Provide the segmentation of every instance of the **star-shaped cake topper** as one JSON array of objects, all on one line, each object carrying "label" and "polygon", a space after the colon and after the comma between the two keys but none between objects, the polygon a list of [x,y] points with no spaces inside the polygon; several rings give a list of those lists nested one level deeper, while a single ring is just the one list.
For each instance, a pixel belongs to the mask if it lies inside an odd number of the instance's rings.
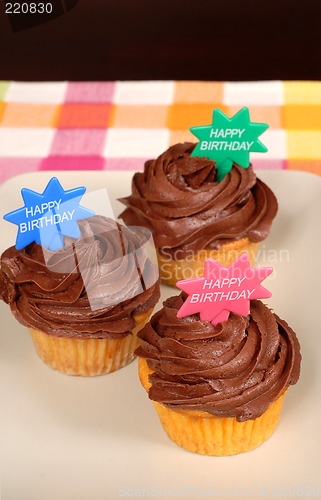
[{"label": "star-shaped cake topper", "polygon": [[247,317],[250,311],[250,300],[254,299],[271,297],[271,293],[261,285],[262,281],[273,272],[273,267],[251,268],[249,259],[247,253],[242,253],[230,266],[223,266],[212,259],[206,259],[204,267],[204,276],[199,278],[194,278],[178,281],[176,286],[185,292],[189,295],[176,315],[180,318],[194,314],[199,313],[201,321],[209,321],[214,325],[227,320],[229,316],[230,312]]},{"label": "star-shaped cake topper", "polygon": [[251,122],[248,108],[244,107],[237,113],[232,118],[228,118],[222,111],[216,108],[213,112],[212,124],[203,126],[196,126],[189,129],[200,141],[196,146],[190,156],[205,157],[216,161],[217,173],[217,181],[221,181],[232,168],[234,162],[244,168],[248,168],[250,164],[250,152],[266,152],[267,148],[262,144],[258,138],[268,127],[268,124]]},{"label": "star-shaped cake topper", "polygon": [[64,244],[64,236],[68,236],[72,238],[80,238],[80,229],[76,221],[91,217],[96,213],[79,205],[81,199],[86,190],[86,187],[79,187],[65,191],[57,178],[53,177],[48,183],[43,193],[38,193],[30,189],[24,188],[20,191],[24,202],[24,206],[5,215],[4,219],[18,226],[18,231],[16,241],[16,247],[19,251],[29,244],[35,242],[52,251],[62,248]]}]

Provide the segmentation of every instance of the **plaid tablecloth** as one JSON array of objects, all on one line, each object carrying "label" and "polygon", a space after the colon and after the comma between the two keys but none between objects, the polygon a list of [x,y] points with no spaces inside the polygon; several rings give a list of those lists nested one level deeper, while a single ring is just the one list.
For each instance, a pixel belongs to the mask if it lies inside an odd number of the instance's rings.
[{"label": "plaid tablecloth", "polygon": [[249,106],[251,121],[267,122],[270,127],[260,139],[268,148],[268,154],[252,153],[251,158],[255,168],[306,170],[321,175],[321,82],[283,82],[279,81],[263,82],[205,82],[165,81],[127,82],[0,82],[0,182],[14,175],[30,171],[67,169],[71,170],[110,169],[141,170],[146,159],[157,156],[170,145],[180,141],[196,140],[189,130],[191,126],[211,124],[213,107],[218,107],[230,117],[244,106]]}]

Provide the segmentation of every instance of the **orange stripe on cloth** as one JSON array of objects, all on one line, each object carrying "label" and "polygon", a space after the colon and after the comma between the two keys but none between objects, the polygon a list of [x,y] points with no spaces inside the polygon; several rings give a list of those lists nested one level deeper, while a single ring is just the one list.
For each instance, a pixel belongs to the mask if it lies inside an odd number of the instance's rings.
[{"label": "orange stripe on cloth", "polygon": [[290,170],[296,170],[309,172],[317,175],[321,175],[321,159],[311,159],[307,160],[289,160],[287,163],[289,171]]},{"label": "orange stripe on cloth", "polygon": [[144,128],[165,128],[166,124],[167,110],[167,106],[163,105],[122,105],[118,104],[113,106],[110,124],[110,126],[115,127]]},{"label": "orange stripe on cloth", "polygon": [[168,107],[167,126],[170,130],[188,129],[193,126],[208,125],[212,123],[213,108],[218,108],[225,113],[227,112],[226,106],[214,102],[210,104],[173,104]]},{"label": "orange stripe on cloth", "polygon": [[111,104],[80,104],[66,103],[61,107],[61,111],[57,121],[57,128],[104,128],[109,125],[112,106]]},{"label": "orange stripe on cloth", "polygon": [[15,103],[7,102],[5,104],[1,121],[2,126],[9,127],[54,127],[60,106],[52,104],[37,104]]},{"label": "orange stripe on cloth", "polygon": [[282,111],[283,116],[282,123],[282,127],[289,130],[321,130],[321,104],[319,105],[286,105]]},{"label": "orange stripe on cloth", "polygon": [[[248,108],[249,108],[250,118],[252,122],[267,123],[270,129],[278,129],[282,128],[281,121],[282,123],[282,116],[280,107],[275,105],[276,106],[269,105],[265,106],[261,105],[259,106],[255,105],[249,105]],[[230,117],[234,116],[242,108],[239,106],[229,106],[227,114]]]}]

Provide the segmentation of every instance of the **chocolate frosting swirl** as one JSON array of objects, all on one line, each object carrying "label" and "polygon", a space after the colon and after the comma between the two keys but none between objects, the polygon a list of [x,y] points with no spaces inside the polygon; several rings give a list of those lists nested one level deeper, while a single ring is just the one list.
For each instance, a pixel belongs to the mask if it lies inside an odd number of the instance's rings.
[{"label": "chocolate frosting swirl", "polygon": [[252,300],[248,318],[232,314],[227,321],[214,326],[209,322],[200,320],[198,313],[184,318],[177,318],[178,311],[187,295],[182,293],[165,300],[163,308],[154,315],[149,323],[139,332],[140,346],[136,351],[137,355],[146,359],[149,366],[154,372],[148,377],[152,385],[149,390],[150,399],[160,402],[172,409],[200,410],[219,416],[236,417],[238,421],[254,419],[263,414],[270,404],[280,396],[290,384],[295,384],[299,378],[301,357],[299,343],[295,334],[290,327],[259,300]]},{"label": "chocolate frosting swirl", "polygon": [[147,161],[143,172],[135,173],[132,182],[132,194],[121,200],[127,207],[120,216],[127,225],[147,226],[152,232],[156,246],[176,258],[184,258],[192,252],[196,252],[205,248],[218,248],[227,241],[247,237],[253,242],[259,242],[267,237],[273,220],[277,212],[277,202],[273,193],[263,182],[256,178],[251,165],[247,170],[235,164],[232,169],[220,183],[216,181],[216,167],[214,161],[204,158],[190,156],[196,144],[186,143],[172,146],[156,159]]},{"label": "chocolate frosting swirl", "polygon": [[77,241],[65,238],[65,247],[53,253],[34,242],[22,250],[11,247],[1,255],[0,284],[0,298],[10,305],[12,312],[20,323],[55,336],[83,338],[123,338],[137,325],[132,315],[146,312],[156,304],[160,295],[157,271],[143,251],[144,236],[135,234],[125,227],[108,218],[100,216],[93,217],[79,222],[81,236]]}]

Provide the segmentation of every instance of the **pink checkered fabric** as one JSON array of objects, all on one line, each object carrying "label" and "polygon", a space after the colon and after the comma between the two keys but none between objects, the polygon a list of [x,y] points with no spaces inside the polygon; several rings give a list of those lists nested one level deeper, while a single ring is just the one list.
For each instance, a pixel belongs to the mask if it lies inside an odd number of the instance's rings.
[{"label": "pink checkered fabric", "polygon": [[142,170],[145,159],[158,156],[171,144],[197,139],[189,132],[189,127],[211,123],[212,109],[218,107],[230,117],[245,105],[249,107],[252,121],[267,122],[270,126],[264,137],[264,143],[268,148],[267,154],[251,153],[251,159],[256,168],[305,170],[321,175],[321,82],[283,82],[279,81],[257,82],[239,82],[128,81],[116,82],[0,82],[0,182],[14,175],[31,171],[48,170]]}]

